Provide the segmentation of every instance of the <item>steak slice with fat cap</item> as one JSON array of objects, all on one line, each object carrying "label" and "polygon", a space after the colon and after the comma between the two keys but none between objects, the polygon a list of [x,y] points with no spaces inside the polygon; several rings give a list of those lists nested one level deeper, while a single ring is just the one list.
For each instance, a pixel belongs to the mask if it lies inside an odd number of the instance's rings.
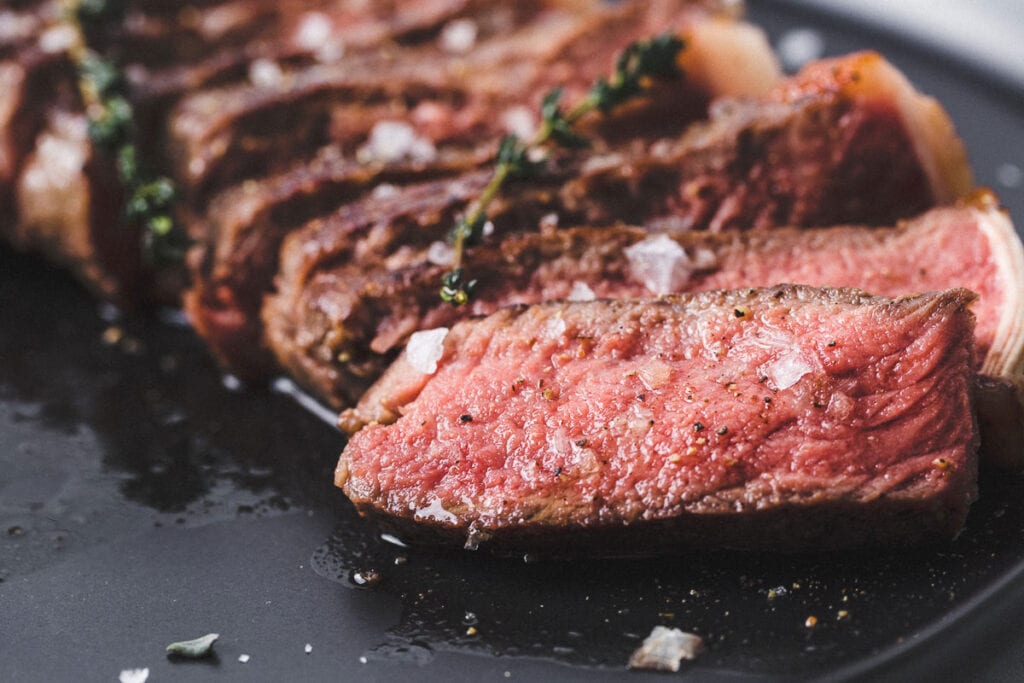
[{"label": "steak slice with fat cap", "polygon": [[959,531],[976,493],[976,441],[971,398],[974,317],[967,308],[975,296],[962,289],[890,299],[850,290],[785,285],[763,290],[721,291],[648,300],[553,303],[505,309],[486,318],[461,322],[441,336],[416,339],[363,400],[385,406],[398,419],[368,425],[353,435],[339,461],[335,479],[360,510],[410,538],[483,547],[496,552],[579,551],[608,555],[677,551],[690,546],[801,550],[912,543],[951,538]]}]

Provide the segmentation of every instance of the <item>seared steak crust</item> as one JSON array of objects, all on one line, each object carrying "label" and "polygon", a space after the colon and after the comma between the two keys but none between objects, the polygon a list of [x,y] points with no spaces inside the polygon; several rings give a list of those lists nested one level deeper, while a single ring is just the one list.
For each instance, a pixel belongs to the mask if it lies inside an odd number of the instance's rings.
[{"label": "seared steak crust", "polygon": [[[458,308],[442,303],[435,290],[447,266],[431,264],[422,251],[418,262],[398,267],[366,268],[352,262],[317,272],[297,298],[284,299],[266,314],[268,332],[279,349],[289,342],[289,355],[280,357],[291,373],[335,405],[352,404],[393,359],[414,331],[451,325],[466,317],[489,314],[504,306],[583,296],[626,298],[792,282],[821,286],[854,286],[886,297],[958,286],[980,294],[973,310],[978,320],[976,369],[1011,382],[1021,376],[1018,320],[1010,333],[1003,328],[1017,319],[1016,292],[1024,289],[1022,269],[1000,262],[1005,253],[1024,259],[1024,249],[1003,212],[984,195],[972,203],[934,210],[894,228],[845,227],[805,230],[789,228],[759,232],[653,234],[639,227],[575,228],[515,235],[468,253],[467,264],[479,282],[470,305]],[[1014,348],[1013,369],[995,369],[990,358],[1000,356]],[[629,255],[638,243],[660,251],[655,256]],[[645,261],[660,259],[660,265],[648,265]]]},{"label": "seared steak crust", "polygon": [[[676,552],[691,545],[796,550],[917,542],[952,537],[962,525],[976,487],[975,430],[970,410],[974,318],[967,309],[974,296],[963,289],[887,300],[851,290],[782,286],[764,290],[722,291],[649,300],[555,303],[502,310],[486,318],[459,323],[447,333],[434,373],[406,352],[360,403],[393,415],[355,432],[340,459],[335,480],[361,511],[413,536],[499,552],[571,551],[577,543],[606,554]],[[597,545],[605,537],[628,545]]]}]

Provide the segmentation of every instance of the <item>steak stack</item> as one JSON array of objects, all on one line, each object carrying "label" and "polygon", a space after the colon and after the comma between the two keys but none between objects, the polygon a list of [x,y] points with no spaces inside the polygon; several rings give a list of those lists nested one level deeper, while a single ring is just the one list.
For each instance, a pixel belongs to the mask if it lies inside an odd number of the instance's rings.
[{"label": "steak stack", "polygon": [[[0,10],[0,235],[17,249],[38,251],[69,268],[98,295],[125,305],[180,302],[221,367],[249,382],[262,382],[282,370],[336,409],[352,438],[337,477],[359,508],[399,530],[508,552],[552,548],[571,529],[576,545],[604,554],[608,543],[663,549],[705,544],[793,549],[926,540],[955,534],[974,495],[975,405],[988,460],[1022,467],[1024,347],[1024,249],[993,194],[975,191],[964,148],[946,112],[875,52],[813,62],[784,79],[765,38],[728,0],[531,0],[511,4],[482,0],[191,0],[183,5],[147,0],[107,1],[121,10],[84,25],[88,45],[123,66],[140,156],[177,186],[175,218],[193,244],[184,263],[158,265],[144,257],[145,230],[124,218],[124,193],[112,154],[92,142],[60,1],[25,0]],[[448,233],[489,182],[500,137],[511,132],[528,141],[537,129],[542,98],[557,86],[567,109],[583,98],[629,43],[666,32],[682,38],[681,78],[652,80],[636,101],[579,122],[586,149],[553,149],[531,176],[513,178],[490,207],[484,237],[466,251],[463,265],[478,286],[466,307],[441,304],[436,291],[453,262]]]}]

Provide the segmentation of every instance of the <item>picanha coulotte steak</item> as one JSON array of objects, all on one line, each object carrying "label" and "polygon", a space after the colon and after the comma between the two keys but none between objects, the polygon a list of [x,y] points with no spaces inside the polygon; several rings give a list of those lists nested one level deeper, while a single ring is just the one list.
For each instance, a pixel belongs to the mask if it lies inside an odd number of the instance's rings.
[{"label": "picanha coulotte steak", "polygon": [[705,546],[786,550],[916,542],[952,537],[960,529],[975,494],[977,441],[971,406],[975,320],[968,308],[975,295],[963,289],[887,300],[857,290],[780,286],[633,300],[551,303],[511,308],[418,337],[349,415],[348,423],[358,422],[362,405],[383,406],[391,419],[371,422],[352,435],[336,469],[336,481],[359,508],[403,536],[507,553],[579,551],[616,555]]},{"label": "picanha coulotte steak", "polygon": [[[126,306],[179,302],[223,369],[253,384],[284,372],[343,414],[340,424],[353,433],[337,478],[360,510],[407,534],[512,553],[572,546],[594,553],[673,551],[688,545],[792,549],[922,541],[955,535],[974,494],[976,432],[985,462],[1023,469],[1024,248],[993,194],[976,191],[966,152],[947,113],[876,52],[811,62],[785,78],[764,34],[729,0],[528,0],[511,4],[487,0],[187,0],[106,0],[107,11],[74,25],[61,0],[19,0],[0,8],[0,237],[16,249],[38,252],[67,268],[99,296]],[[682,41],[669,73],[645,79],[635,99],[576,121],[585,148],[551,147],[531,173],[513,174],[487,208],[487,222],[459,262],[476,282],[468,304],[456,308],[438,298],[439,282],[456,263],[449,233],[487,189],[503,135],[529,140],[546,121],[541,102],[556,87],[567,112],[615,69],[625,46],[659,35]],[[130,106],[133,157],[98,143],[78,41],[114,65],[116,89]],[[142,247],[154,239],[125,179],[126,158],[169,180],[167,219],[187,256],[167,264]]]}]

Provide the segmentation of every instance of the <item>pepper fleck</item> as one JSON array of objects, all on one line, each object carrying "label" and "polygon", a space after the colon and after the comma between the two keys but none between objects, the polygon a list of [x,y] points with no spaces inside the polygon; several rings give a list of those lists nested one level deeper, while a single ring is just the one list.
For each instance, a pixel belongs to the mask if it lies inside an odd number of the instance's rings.
[{"label": "pepper fleck", "polygon": [[700,422],[695,422],[693,426],[695,431],[699,432],[705,429],[705,426]]},{"label": "pepper fleck", "polygon": [[726,426],[722,426],[716,430],[716,433],[721,436],[725,436],[728,432],[728,428]]},{"label": "pepper fleck", "polygon": [[467,414],[462,414],[459,418],[461,422],[465,423],[472,422],[473,419],[471,415]]},{"label": "pepper fleck", "polygon": [[837,342],[835,340],[831,340],[833,341],[828,342],[827,347],[832,348],[836,346],[837,346]]}]

